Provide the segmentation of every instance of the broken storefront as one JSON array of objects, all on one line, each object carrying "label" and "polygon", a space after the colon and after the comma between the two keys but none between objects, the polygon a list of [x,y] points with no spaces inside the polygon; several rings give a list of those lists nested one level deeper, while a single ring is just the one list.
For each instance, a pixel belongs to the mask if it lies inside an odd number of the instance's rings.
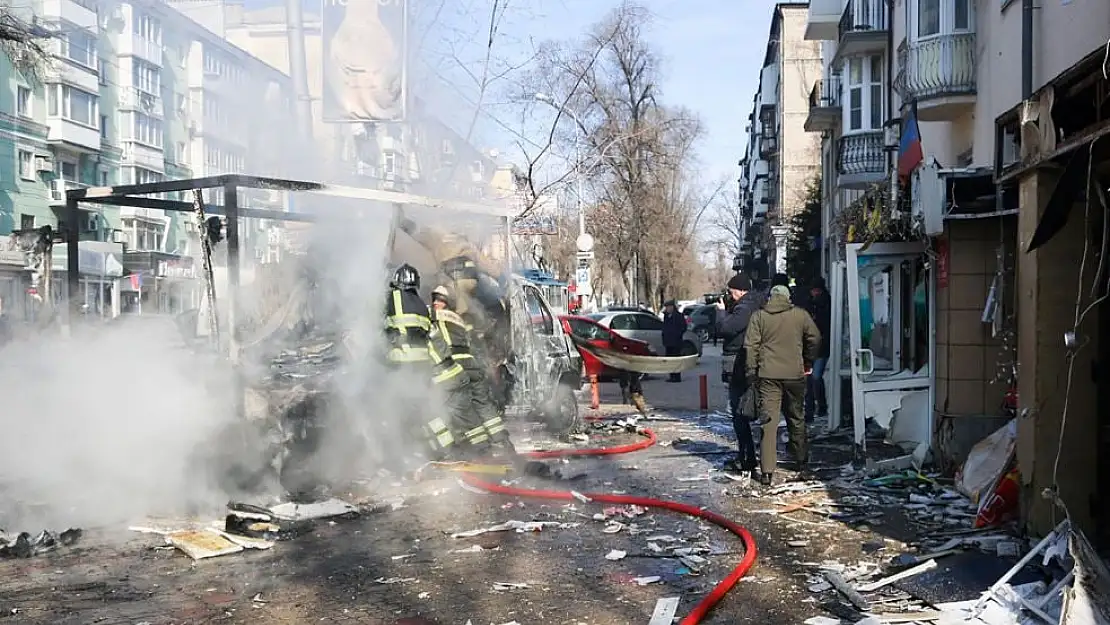
[{"label": "broken storefront", "polygon": [[191,257],[160,252],[145,251],[141,252],[126,252],[123,256],[123,266],[130,276],[123,281],[122,296],[122,307],[124,312],[131,314],[175,314],[200,307],[201,290],[196,280],[197,276],[196,264]]},{"label": "broken storefront", "polygon": [[[78,251],[78,264],[81,287],[79,293],[88,314],[108,318],[118,317],[120,313],[119,299],[120,287],[120,279],[123,275],[123,248],[121,244],[95,241],[80,241]],[[67,250],[64,245],[54,245],[52,252],[52,282],[54,298],[57,302],[64,301],[66,290],[65,286],[68,261]]]}]

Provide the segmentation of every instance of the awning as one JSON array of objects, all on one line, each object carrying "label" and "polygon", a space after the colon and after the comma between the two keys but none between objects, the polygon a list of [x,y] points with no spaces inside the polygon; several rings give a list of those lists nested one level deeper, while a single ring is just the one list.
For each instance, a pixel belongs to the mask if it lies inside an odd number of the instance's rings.
[{"label": "awning", "polygon": [[[123,248],[122,244],[94,241],[80,241],[79,246],[78,266],[80,275],[99,276],[110,278],[117,278],[123,276],[123,265],[122,260]],[[68,251],[65,245],[54,245],[52,252],[52,269],[55,273],[68,271]]]}]

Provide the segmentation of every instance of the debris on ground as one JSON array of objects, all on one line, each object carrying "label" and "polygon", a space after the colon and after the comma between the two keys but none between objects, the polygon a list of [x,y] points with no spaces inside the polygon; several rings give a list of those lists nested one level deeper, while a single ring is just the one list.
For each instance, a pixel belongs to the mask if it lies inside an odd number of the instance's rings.
[{"label": "debris on ground", "polygon": [[0,558],[28,558],[55,550],[60,546],[71,546],[77,543],[83,535],[83,531],[79,529],[68,529],[56,535],[48,530],[41,531],[38,535],[34,536],[26,532],[19,533],[13,537],[0,530]]},{"label": "debris on ground", "polygon": [[545,528],[567,529],[576,527],[580,524],[574,523],[568,523],[549,521],[526,521],[511,520],[503,523],[485,528],[453,533],[451,535],[452,538],[469,538],[492,532],[513,531],[520,533],[541,531]]}]

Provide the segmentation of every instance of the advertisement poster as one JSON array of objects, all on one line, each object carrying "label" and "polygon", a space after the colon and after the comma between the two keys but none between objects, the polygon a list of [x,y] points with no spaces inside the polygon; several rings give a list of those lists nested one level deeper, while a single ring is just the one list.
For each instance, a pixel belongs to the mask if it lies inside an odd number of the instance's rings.
[{"label": "advertisement poster", "polygon": [[376,121],[395,122],[405,118],[407,58],[407,0],[322,0],[322,71],[323,83],[322,108],[324,121],[336,123],[372,122]]}]

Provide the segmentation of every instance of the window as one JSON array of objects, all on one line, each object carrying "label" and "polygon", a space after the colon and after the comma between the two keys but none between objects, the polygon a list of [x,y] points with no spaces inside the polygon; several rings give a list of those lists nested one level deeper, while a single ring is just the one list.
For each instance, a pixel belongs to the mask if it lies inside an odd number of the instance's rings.
[{"label": "window", "polygon": [[610,322],[610,328],[615,331],[624,330],[632,330],[636,329],[636,322],[635,315],[631,314],[621,314],[613,317]]},{"label": "window", "polygon": [[910,14],[917,26],[910,31],[916,34],[916,39],[920,40],[942,35],[966,32],[970,32],[973,28],[973,6],[971,0],[917,0],[917,11]]},{"label": "window", "polygon": [[151,146],[161,148],[164,140],[162,121],[145,114],[138,112],[129,113],[132,117],[131,134],[128,139]]},{"label": "window", "polygon": [[27,150],[18,150],[18,154],[19,174],[22,179],[27,180],[35,180],[35,171],[34,156],[32,152]]},{"label": "window", "polygon": [[97,61],[97,71],[99,79],[99,83],[102,87],[108,85],[107,70],[107,60],[101,56]]},{"label": "window", "polygon": [[885,71],[883,57],[878,56],[852,58],[848,60],[846,88],[848,92],[844,115],[846,116],[845,125],[848,131],[873,131],[882,129],[884,120],[884,101],[883,78]]},{"label": "window", "polygon": [[31,117],[32,113],[33,94],[30,88],[22,86],[17,86],[16,99],[16,111],[19,116],[26,117]]},{"label": "window", "polygon": [[163,174],[150,170],[138,167],[131,168],[131,184],[149,184],[163,181],[165,178]]},{"label": "window", "polygon": [[20,214],[20,230],[33,230],[35,227],[35,216],[30,214]]},{"label": "window", "polygon": [[156,66],[145,61],[132,57],[132,78],[134,87],[148,94],[155,95],[160,95],[161,89],[161,70]]},{"label": "window", "polygon": [[537,290],[533,287],[524,287],[525,295],[525,306],[534,330],[538,333],[545,335],[554,335],[555,331],[553,317],[542,301]]},{"label": "window", "polygon": [[165,240],[165,229],[163,225],[142,219],[129,218],[121,220],[129,251],[162,251]]},{"label": "window", "polygon": [[96,128],[99,121],[99,115],[98,96],[67,85],[53,84],[47,86],[48,98],[48,115],[55,117],[59,117],[91,127]]},{"label": "window", "polygon": [[71,24],[64,24],[60,27],[64,30],[61,36],[61,44],[63,55],[68,59],[85,67],[92,69],[97,68],[96,43],[96,38],[87,31]]},{"label": "window", "polygon": [[55,174],[64,181],[77,182],[77,167],[76,163],[69,161],[55,161]]},{"label": "window", "polygon": [[609,341],[611,338],[608,331],[597,323],[574,318],[567,320],[573,336],[583,340],[592,341]]},{"label": "window", "polygon": [[917,34],[919,38],[923,38],[938,35],[941,27],[940,22],[941,0],[918,0],[918,23]]},{"label": "window", "polygon": [[100,115],[100,135],[102,140],[109,140],[109,130],[108,117],[104,115]]},{"label": "window", "polygon": [[135,12],[133,15],[133,33],[138,36],[154,43],[161,43],[162,35],[162,30],[160,21],[147,15]]},{"label": "window", "polygon": [[663,322],[658,318],[653,315],[647,314],[638,314],[633,315],[635,322],[635,329],[641,331],[661,332],[663,328]]},{"label": "window", "polygon": [[111,186],[112,183],[109,171],[105,170],[100,170],[98,173],[98,186]]},{"label": "window", "polygon": [[396,171],[396,154],[391,151],[385,151],[383,157],[383,171],[386,177],[395,175]]},{"label": "window", "polygon": [[175,149],[175,159],[177,163],[182,164],[188,164],[188,153],[186,145],[184,142],[177,142]]}]

